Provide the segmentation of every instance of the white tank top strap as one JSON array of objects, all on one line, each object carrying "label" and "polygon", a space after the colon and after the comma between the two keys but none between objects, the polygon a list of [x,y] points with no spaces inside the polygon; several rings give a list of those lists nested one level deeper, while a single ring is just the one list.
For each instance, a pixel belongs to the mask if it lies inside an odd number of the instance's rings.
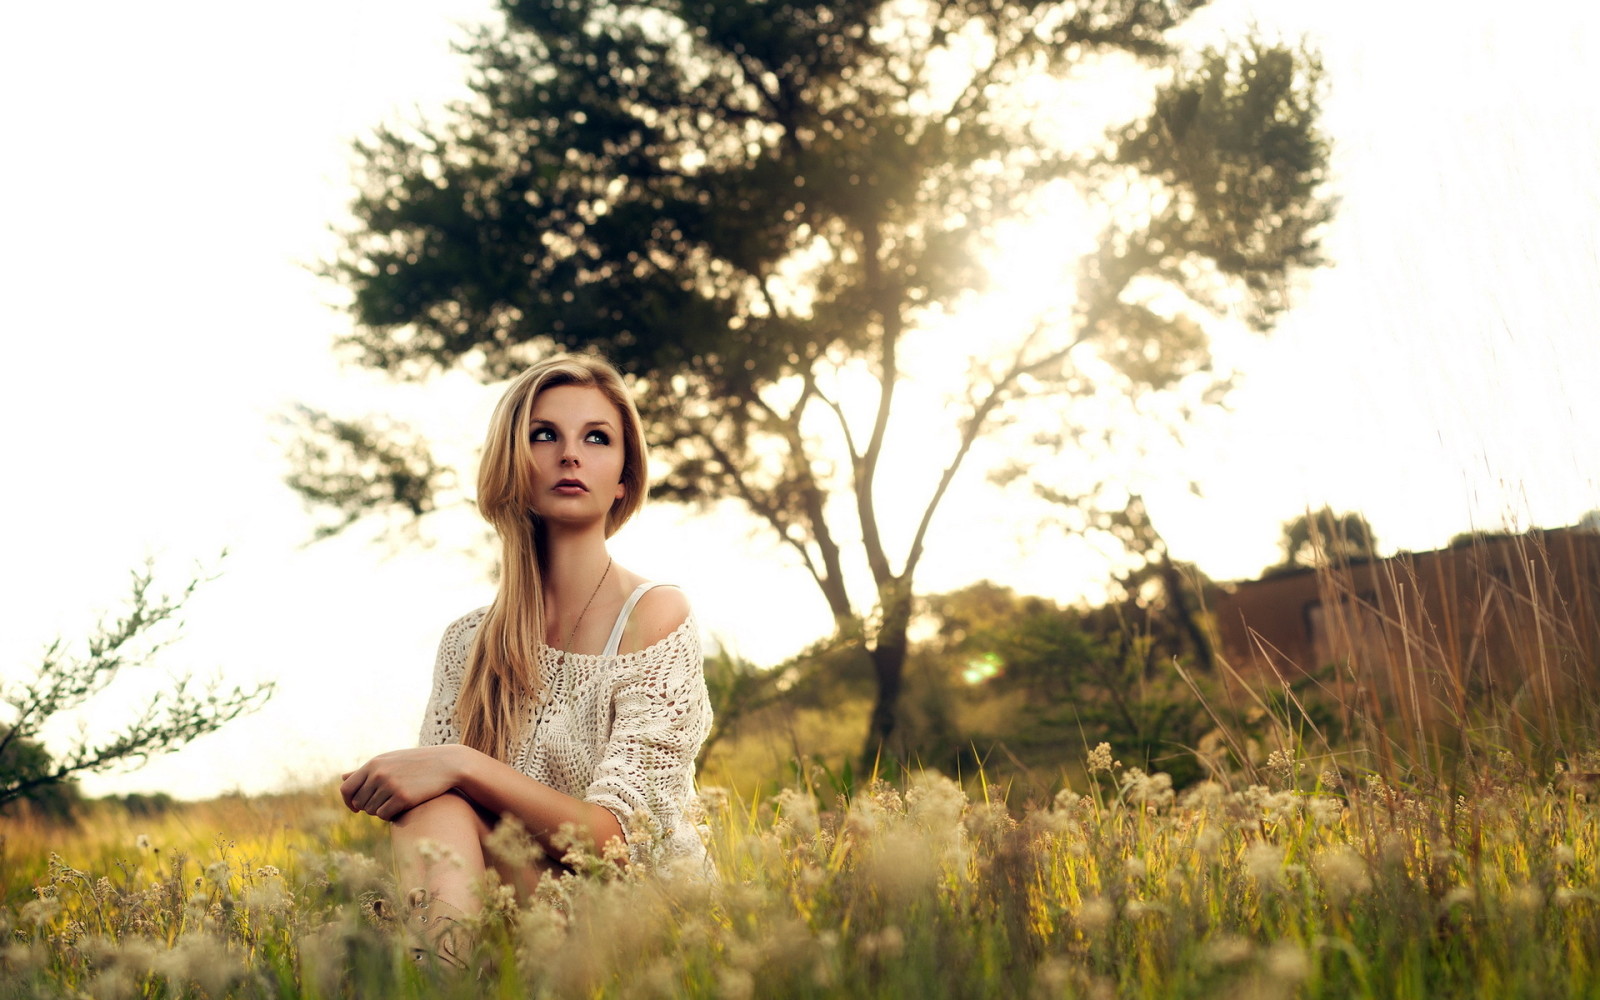
[{"label": "white tank top strap", "polygon": [[657,587],[674,585],[661,582],[646,582],[639,585],[629,596],[620,610],[602,655],[608,657],[617,656],[625,627],[633,609],[646,592]]}]

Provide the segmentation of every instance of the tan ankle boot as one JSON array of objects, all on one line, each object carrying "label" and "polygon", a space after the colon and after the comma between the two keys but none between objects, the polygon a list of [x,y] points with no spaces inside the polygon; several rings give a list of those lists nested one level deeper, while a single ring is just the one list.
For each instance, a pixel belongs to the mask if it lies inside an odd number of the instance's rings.
[{"label": "tan ankle boot", "polygon": [[406,898],[407,908],[405,923],[411,958],[416,962],[426,964],[438,961],[458,969],[466,969],[466,958],[472,947],[472,933],[466,922],[468,916],[456,906],[433,897],[425,889],[412,889]]}]

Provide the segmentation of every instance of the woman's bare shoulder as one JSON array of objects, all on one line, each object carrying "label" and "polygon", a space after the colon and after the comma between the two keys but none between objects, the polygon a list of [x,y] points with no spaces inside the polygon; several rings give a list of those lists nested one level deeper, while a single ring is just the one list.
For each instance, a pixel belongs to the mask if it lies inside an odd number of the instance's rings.
[{"label": "woman's bare shoulder", "polygon": [[658,585],[642,595],[631,613],[620,652],[626,653],[649,648],[676,632],[690,617],[691,609],[687,596],[675,585]]}]

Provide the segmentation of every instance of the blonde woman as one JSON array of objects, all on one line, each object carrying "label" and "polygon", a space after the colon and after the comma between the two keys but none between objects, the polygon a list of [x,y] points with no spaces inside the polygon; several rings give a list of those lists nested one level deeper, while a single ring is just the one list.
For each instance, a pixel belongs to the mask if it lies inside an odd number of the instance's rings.
[{"label": "blonde woman", "polygon": [[[561,865],[547,859],[517,871],[485,849],[485,840],[500,820],[514,817],[555,859],[562,857],[562,829],[636,865],[676,859],[703,870],[705,851],[692,819],[695,759],[712,723],[697,629],[682,591],[645,580],[611,560],[606,541],[642,505],[647,487],[646,455],[639,416],[616,370],[595,356],[562,355],[534,365],[511,384],[493,415],[478,476],[478,505],[502,543],[501,579],[493,604],[456,620],[443,634],[418,747],[383,753],[345,776],[340,792],[348,808],[390,821],[401,890],[411,890],[423,924],[479,911],[478,887],[487,869],[527,891]],[[464,863],[427,864],[418,849],[428,840]],[[428,931],[440,953],[451,951]]]}]

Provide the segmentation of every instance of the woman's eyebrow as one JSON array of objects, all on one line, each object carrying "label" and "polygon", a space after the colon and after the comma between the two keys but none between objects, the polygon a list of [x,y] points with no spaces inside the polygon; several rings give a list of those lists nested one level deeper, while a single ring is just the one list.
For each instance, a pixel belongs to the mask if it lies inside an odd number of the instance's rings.
[{"label": "woman's eyebrow", "polygon": [[[598,427],[613,428],[612,422],[605,419],[594,419],[588,421],[581,425],[585,428]],[[530,424],[536,426],[545,426],[554,427],[557,425],[551,420],[540,418],[530,418]]]}]

